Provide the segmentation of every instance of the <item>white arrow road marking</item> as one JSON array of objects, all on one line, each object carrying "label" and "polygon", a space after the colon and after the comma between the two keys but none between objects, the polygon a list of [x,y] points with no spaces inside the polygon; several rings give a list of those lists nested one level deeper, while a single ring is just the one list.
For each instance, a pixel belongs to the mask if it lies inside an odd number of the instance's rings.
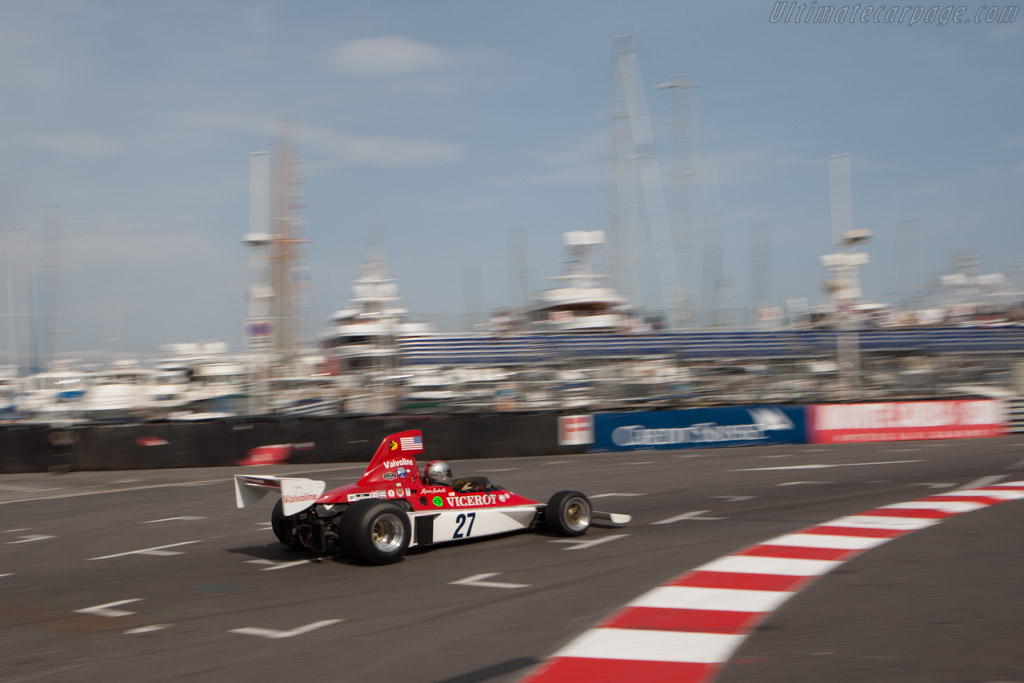
[{"label": "white arrow road marking", "polygon": [[714,496],[711,498],[718,499],[722,499],[728,502],[738,502],[748,500],[754,498],[753,496],[737,496],[727,495],[725,496]]},{"label": "white arrow road marking", "polygon": [[456,581],[450,582],[450,585],[462,585],[482,587],[510,589],[523,588],[528,587],[528,584],[507,583],[486,581],[486,579],[499,575],[499,573],[484,573],[469,577]]},{"label": "white arrow road marking", "polygon": [[57,537],[52,535],[37,534],[32,535],[23,536],[18,540],[9,542],[6,544],[16,544],[27,543],[55,538]]},{"label": "white arrow road marking", "polygon": [[172,627],[172,624],[153,624],[155,625],[150,625],[132,629],[124,632],[127,635],[148,633]]},{"label": "white arrow road marking", "polygon": [[17,528],[15,529],[9,529],[4,531],[4,533],[13,533],[31,530],[28,528]]},{"label": "white arrow road marking", "polygon": [[132,555],[165,556],[184,554],[182,552],[166,550],[164,549],[201,542],[199,541],[190,541],[149,548],[115,554],[104,556],[89,558],[90,561],[108,559]]},{"label": "white arrow road marking", "polygon": [[15,575],[13,574],[15,573],[2,573],[1,575],[0,573],[0,578],[11,576]]},{"label": "white arrow road marking", "polygon": [[614,492],[612,493],[606,493],[589,496],[590,499],[604,498],[607,497],[634,497],[648,495],[644,493],[620,493]]},{"label": "white arrow road marking", "polygon": [[775,486],[790,486],[794,485],[817,484],[829,484],[835,482],[827,481],[796,481],[792,482],[787,482],[778,484]]},{"label": "white arrow road marking", "polygon": [[886,461],[853,463],[823,464],[814,464],[790,466],[770,467],[730,470],[733,471],[757,471],[780,470],[817,469],[840,467],[857,466],[885,465],[890,464],[900,464],[918,462],[923,462],[923,460],[902,460],[898,461]]},{"label": "white arrow road marking", "polygon": [[926,486],[933,489],[938,488],[945,488],[952,487],[956,485],[955,483],[918,483],[912,485],[922,486]]},{"label": "white arrow road marking", "polygon": [[628,534],[619,534],[599,538],[591,540],[563,539],[558,539],[550,542],[556,543],[573,544],[572,547],[565,548],[564,550],[577,550],[589,548],[598,545],[630,535]]},{"label": "white arrow road marking", "polygon": [[661,525],[674,523],[680,521],[688,520],[707,521],[726,519],[722,517],[707,517],[701,516],[705,513],[710,512],[710,510],[701,510],[699,511],[693,511],[651,523],[651,525]]},{"label": "white arrow road marking", "polygon": [[305,634],[318,629],[341,622],[341,619],[331,619],[316,622],[287,631],[282,631],[271,629],[251,627],[232,629],[229,632],[262,637],[270,639],[279,639],[292,637]]},{"label": "white arrow road marking", "polygon": [[153,520],[142,522],[147,524],[152,523],[158,523],[172,521],[195,521],[202,520],[208,518],[201,516],[179,516],[177,517],[165,518]]},{"label": "white arrow road marking", "polygon": [[76,613],[89,614],[98,616],[115,618],[135,614],[135,612],[125,610],[111,609],[114,607],[139,601],[143,599],[127,599],[103,604],[86,608],[75,610]]},{"label": "white arrow road marking", "polygon": [[298,566],[310,563],[314,560],[305,559],[282,563],[273,561],[268,559],[247,560],[245,563],[270,565],[260,570],[263,571],[275,570]]}]

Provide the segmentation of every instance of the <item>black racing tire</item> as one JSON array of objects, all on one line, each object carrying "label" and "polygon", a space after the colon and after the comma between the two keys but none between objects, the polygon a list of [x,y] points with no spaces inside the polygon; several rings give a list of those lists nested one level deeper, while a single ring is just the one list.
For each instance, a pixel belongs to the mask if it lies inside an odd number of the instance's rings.
[{"label": "black racing tire", "polygon": [[364,563],[378,565],[395,563],[401,560],[408,548],[411,538],[411,525],[407,513],[393,502],[374,500],[359,500],[352,504],[342,515],[339,526],[339,533],[342,549],[349,557]]},{"label": "black racing tire", "polygon": [[545,519],[549,527],[556,533],[563,536],[571,537],[583,535],[589,527],[591,521],[592,507],[587,497],[582,493],[575,491],[559,491],[551,497],[545,509]]},{"label": "black racing tire", "polygon": [[278,500],[272,511],[271,518],[271,523],[273,531],[278,540],[283,544],[294,550],[305,550],[297,535],[293,533],[294,521],[293,517],[285,516],[283,512],[283,500]]}]

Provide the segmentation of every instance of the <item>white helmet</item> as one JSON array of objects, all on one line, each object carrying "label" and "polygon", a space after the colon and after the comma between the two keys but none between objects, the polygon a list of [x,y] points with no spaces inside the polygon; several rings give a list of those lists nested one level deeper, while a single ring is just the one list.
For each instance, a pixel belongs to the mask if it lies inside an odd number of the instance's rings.
[{"label": "white helmet", "polygon": [[427,464],[425,478],[428,484],[434,484],[452,486],[452,472],[450,466],[445,462],[438,459]]}]

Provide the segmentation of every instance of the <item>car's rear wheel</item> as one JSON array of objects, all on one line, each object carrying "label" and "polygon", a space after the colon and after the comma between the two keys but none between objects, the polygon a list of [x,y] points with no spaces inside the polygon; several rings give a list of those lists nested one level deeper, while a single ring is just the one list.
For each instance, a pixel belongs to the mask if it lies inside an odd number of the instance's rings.
[{"label": "car's rear wheel", "polygon": [[295,521],[293,517],[285,516],[283,512],[283,501],[279,499],[272,511],[271,518],[271,523],[274,534],[281,543],[295,550],[300,550],[304,549],[302,544],[298,536],[295,532]]},{"label": "car's rear wheel", "polygon": [[393,502],[372,500],[361,500],[352,504],[343,514],[339,526],[341,544],[345,553],[354,559],[370,564],[388,564],[400,561],[408,548],[411,538],[411,527],[407,514]]},{"label": "car's rear wheel", "polygon": [[545,509],[545,518],[550,528],[561,536],[579,536],[585,533],[590,524],[592,509],[589,501],[584,494],[574,491],[561,491],[554,494],[549,501]]}]

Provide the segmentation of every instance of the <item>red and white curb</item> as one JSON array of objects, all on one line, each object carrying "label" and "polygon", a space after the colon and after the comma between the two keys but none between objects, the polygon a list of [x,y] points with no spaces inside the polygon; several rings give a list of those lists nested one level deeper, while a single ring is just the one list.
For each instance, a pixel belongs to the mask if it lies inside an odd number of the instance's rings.
[{"label": "red and white curb", "polygon": [[887,505],[774,538],[701,566],[638,597],[614,615],[566,645],[525,679],[524,683],[576,682],[605,683],[624,681],[707,683],[727,663],[745,638],[766,616],[815,579],[863,552],[905,534],[937,524],[944,519],[1010,500],[1024,499],[1024,480],[932,495],[913,501]]}]

